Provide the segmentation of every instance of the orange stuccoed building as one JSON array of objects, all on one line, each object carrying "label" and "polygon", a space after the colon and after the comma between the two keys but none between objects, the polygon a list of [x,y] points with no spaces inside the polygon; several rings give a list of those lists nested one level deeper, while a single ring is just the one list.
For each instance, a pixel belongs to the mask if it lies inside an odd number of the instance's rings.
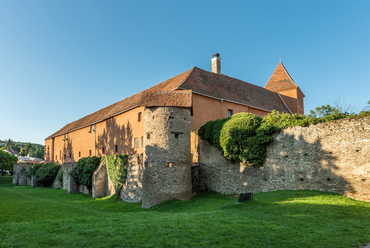
[{"label": "orange stuccoed building", "polygon": [[304,114],[304,95],[300,89],[295,83],[281,62],[280,62],[264,88],[221,74],[221,59],[218,53],[212,57],[212,73],[195,67],[163,82],[66,125],[61,129],[45,139],[45,160],[56,163],[75,162],[83,157],[94,156],[108,156],[112,154],[142,154],[145,148],[145,144],[151,137],[151,132],[144,133],[144,121],[151,121],[144,118],[144,113],[147,108],[160,107],[172,107],[189,109],[191,114],[190,120],[191,136],[190,134],[191,158],[192,163],[197,163],[197,137],[195,133],[200,127],[208,121],[227,117],[240,112],[249,112],[263,117],[274,110],[281,112]]}]

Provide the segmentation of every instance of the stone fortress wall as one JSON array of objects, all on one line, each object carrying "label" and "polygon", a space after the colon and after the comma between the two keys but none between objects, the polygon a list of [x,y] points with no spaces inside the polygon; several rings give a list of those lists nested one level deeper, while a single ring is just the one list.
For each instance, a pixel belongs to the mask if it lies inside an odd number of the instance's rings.
[{"label": "stone fortress wall", "polygon": [[[143,154],[136,154],[128,156],[128,170],[126,183],[120,193],[120,199],[129,202],[137,202],[142,201],[143,207],[149,207],[169,199],[189,199],[194,191],[210,190],[224,194],[230,194],[250,192],[255,193],[278,190],[316,190],[334,192],[359,200],[370,201],[370,117],[355,119],[346,119],[302,127],[287,128],[274,135],[274,141],[267,147],[267,158],[263,167],[255,167],[237,162],[231,162],[222,157],[219,151],[205,141],[199,140],[198,150],[199,156],[199,165],[191,167],[190,146],[190,111],[184,108],[156,107],[146,109],[144,113],[144,136],[145,148]],[[64,163],[63,167],[63,185],[54,182],[54,187],[61,187],[69,193],[91,193],[93,197],[99,197],[115,194],[114,189],[107,174],[106,164],[102,163],[93,175],[93,190],[89,192],[85,186],[78,185],[71,173],[78,163]],[[22,164],[14,164],[13,185],[25,185],[38,186],[36,178],[27,179],[27,172],[30,165]]]},{"label": "stone fortress wall", "polygon": [[204,190],[210,190],[225,194],[230,194],[246,192],[251,192],[255,193],[278,190],[316,190],[334,192],[359,200],[370,201],[370,117],[355,119],[345,119],[313,125],[306,127],[294,127],[285,129],[274,136],[274,141],[267,147],[267,158],[263,167],[255,167],[240,163],[228,161],[221,156],[219,151],[205,141],[199,141],[199,165],[193,168],[193,174],[198,174],[195,185]]}]

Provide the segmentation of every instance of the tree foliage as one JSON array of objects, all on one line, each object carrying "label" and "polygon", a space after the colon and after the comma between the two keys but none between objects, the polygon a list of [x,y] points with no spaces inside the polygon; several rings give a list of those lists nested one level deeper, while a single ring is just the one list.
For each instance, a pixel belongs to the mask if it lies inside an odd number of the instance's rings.
[{"label": "tree foliage", "polygon": [[44,147],[43,145],[23,142],[16,142],[10,139],[9,139],[5,141],[5,145],[3,148],[11,149],[19,153],[20,156],[25,156],[29,155],[32,157],[34,157],[42,159],[44,158]]},{"label": "tree foliage", "polygon": [[0,169],[5,170],[13,171],[13,164],[17,162],[18,160],[18,158],[12,154],[8,153],[9,152],[1,151],[0,149]]}]

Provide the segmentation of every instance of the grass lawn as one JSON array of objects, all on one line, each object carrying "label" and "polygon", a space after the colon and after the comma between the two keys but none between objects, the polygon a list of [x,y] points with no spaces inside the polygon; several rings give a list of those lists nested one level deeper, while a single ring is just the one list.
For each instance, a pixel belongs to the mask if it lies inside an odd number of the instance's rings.
[{"label": "grass lawn", "polygon": [[313,191],[280,191],[256,194],[253,201],[243,204],[236,204],[237,197],[210,193],[199,194],[188,201],[169,201],[148,209],[142,209],[139,203],[125,203],[113,197],[94,199],[87,195],[79,194],[68,194],[63,190],[44,188],[32,188],[28,186],[11,186],[11,177],[0,177],[0,247],[285,247],[361,247],[370,241],[370,203],[355,200],[336,194]]}]

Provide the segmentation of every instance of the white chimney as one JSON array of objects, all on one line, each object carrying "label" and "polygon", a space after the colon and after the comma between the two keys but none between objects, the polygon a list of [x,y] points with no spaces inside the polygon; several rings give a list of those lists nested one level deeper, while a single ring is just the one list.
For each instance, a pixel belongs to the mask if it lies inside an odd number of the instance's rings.
[{"label": "white chimney", "polygon": [[221,72],[221,60],[220,55],[221,54],[218,53],[214,54],[212,60],[211,59],[212,63],[212,72],[218,74],[222,73]]}]

